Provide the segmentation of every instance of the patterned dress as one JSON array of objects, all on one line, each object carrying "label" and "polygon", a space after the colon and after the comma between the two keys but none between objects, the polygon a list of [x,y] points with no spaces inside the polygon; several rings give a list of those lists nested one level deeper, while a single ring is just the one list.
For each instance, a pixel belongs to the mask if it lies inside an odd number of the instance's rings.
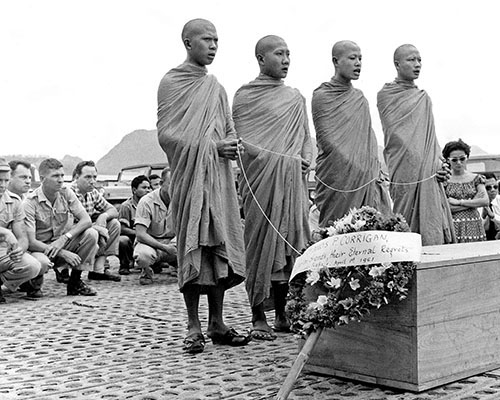
[{"label": "patterned dress", "polygon": [[[456,236],[459,243],[481,241],[487,240],[481,218],[477,208],[467,208],[466,210],[454,212],[452,214]],[[446,196],[461,200],[469,200],[474,198],[477,193],[477,185],[485,183],[485,178],[481,175],[476,175],[472,181],[466,182],[448,182],[445,188]]]}]

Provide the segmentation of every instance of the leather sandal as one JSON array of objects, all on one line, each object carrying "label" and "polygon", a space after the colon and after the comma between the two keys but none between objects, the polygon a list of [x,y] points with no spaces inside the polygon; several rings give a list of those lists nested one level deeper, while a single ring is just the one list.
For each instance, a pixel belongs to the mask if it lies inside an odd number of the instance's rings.
[{"label": "leather sandal", "polygon": [[200,353],[204,351],[205,343],[205,339],[202,333],[194,333],[189,335],[184,339],[184,341],[183,350],[188,353],[193,354],[195,354]]},{"label": "leather sandal", "polygon": [[249,335],[243,335],[238,333],[234,328],[230,328],[228,331],[223,334],[215,333],[208,335],[212,341],[213,344],[234,346],[233,347],[243,346],[247,344],[251,341],[252,337]]}]

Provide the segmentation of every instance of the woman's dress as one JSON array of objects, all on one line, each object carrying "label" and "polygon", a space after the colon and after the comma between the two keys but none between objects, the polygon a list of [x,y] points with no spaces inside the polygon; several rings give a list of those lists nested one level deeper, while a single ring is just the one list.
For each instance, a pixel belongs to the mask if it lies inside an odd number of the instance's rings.
[{"label": "woman's dress", "polygon": [[[480,241],[486,240],[486,235],[481,217],[477,208],[468,208],[465,210],[452,212],[452,216],[457,240],[459,243]],[[461,200],[469,200],[474,198],[477,193],[477,185],[485,183],[485,178],[481,175],[476,175],[472,181],[466,182],[448,182],[445,188],[446,196]]]}]

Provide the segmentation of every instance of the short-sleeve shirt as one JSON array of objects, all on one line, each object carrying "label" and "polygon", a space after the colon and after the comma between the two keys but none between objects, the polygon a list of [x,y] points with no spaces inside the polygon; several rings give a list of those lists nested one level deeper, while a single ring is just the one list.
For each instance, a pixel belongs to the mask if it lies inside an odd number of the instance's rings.
[{"label": "short-sleeve shirt", "polygon": [[79,190],[76,182],[71,183],[71,189],[72,189],[90,217],[92,218],[99,215],[104,212],[108,207],[109,203],[105,200],[101,193],[95,188],[88,192],[83,194]]},{"label": "short-sleeve shirt", "polygon": [[121,204],[118,218],[120,223],[121,223],[127,227],[133,229],[135,220],[136,211],[138,203],[135,201],[134,197],[131,197]]},{"label": "short-sleeve shirt", "polygon": [[15,222],[23,222],[25,217],[24,210],[23,211],[21,200],[16,196],[7,191],[6,190],[0,199],[0,227],[6,228],[12,230],[12,227]]},{"label": "short-sleeve shirt", "polygon": [[24,211],[26,215],[25,221],[28,231],[34,231],[37,240],[45,243],[49,243],[56,239],[71,229],[77,215],[81,215],[85,210],[73,191],[64,187],[56,194],[56,198],[53,204],[47,198],[43,192],[41,185],[31,193],[23,203]]},{"label": "short-sleeve shirt", "polygon": [[171,208],[167,207],[160,197],[160,189],[157,189],[142,197],[138,203],[135,218],[135,225],[144,225],[147,229],[147,233],[156,239],[172,239],[175,235],[172,221]]}]

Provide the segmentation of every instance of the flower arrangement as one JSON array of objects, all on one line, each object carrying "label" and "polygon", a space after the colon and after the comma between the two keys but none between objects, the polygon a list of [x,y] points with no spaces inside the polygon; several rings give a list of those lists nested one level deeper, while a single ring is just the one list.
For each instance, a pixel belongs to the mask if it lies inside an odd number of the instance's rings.
[{"label": "flower arrangement", "polygon": [[[378,264],[349,266],[338,268],[332,268],[326,265],[299,275],[291,282],[289,299],[286,309],[293,330],[298,332],[305,336],[321,328],[334,328],[338,325],[347,324],[351,321],[359,321],[373,309],[376,309],[396,299],[401,300],[407,297],[408,287],[416,266],[414,262],[397,262]],[[314,232],[311,245],[330,236],[363,231],[378,230],[400,232],[410,232],[409,228],[402,215],[395,215],[385,216],[372,207],[366,206],[359,209],[352,209],[347,215],[333,223],[330,227]]]}]

